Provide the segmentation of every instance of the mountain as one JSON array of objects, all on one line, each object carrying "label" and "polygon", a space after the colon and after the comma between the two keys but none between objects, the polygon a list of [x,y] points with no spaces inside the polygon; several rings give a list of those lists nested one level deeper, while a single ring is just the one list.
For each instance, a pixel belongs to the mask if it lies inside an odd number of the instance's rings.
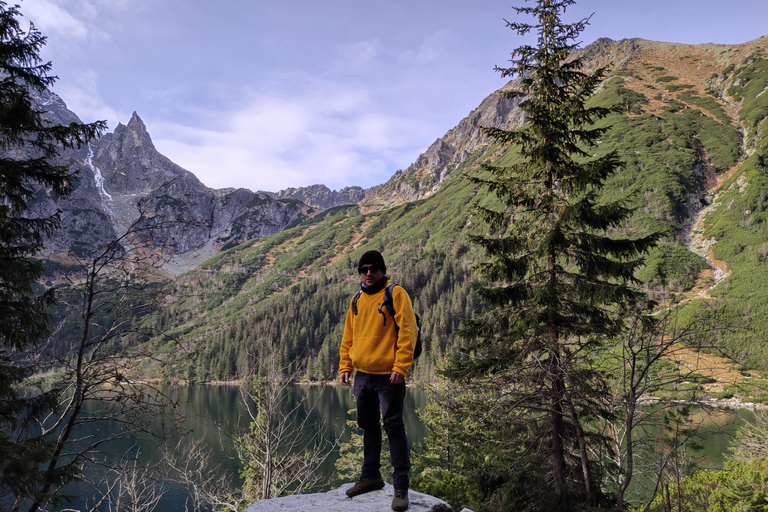
[{"label": "mountain", "polygon": [[[64,153],[61,158],[80,174],[78,185],[72,196],[63,201],[51,198],[36,205],[40,214],[61,210],[63,229],[46,241],[45,257],[63,260],[94,254],[100,247],[124,234],[131,226],[144,231],[151,248],[166,255],[165,268],[175,276],[221,251],[250,239],[272,235],[323,210],[343,205],[360,204],[369,211],[389,207],[433,194],[452,170],[486,140],[479,128],[483,125],[505,125],[513,121],[510,116],[519,115],[508,101],[499,102],[490,96],[480,107],[444,137],[438,140],[405,171],[397,171],[386,184],[366,190],[356,186],[332,191],[322,184],[276,192],[254,192],[244,189],[209,189],[192,174],[158,152],[145,125],[137,113],[133,114],[127,125],[119,124],[112,133],[108,133],[86,147]],[[36,94],[35,100],[47,112],[46,117],[50,122],[67,123],[78,119],[54,93]]]},{"label": "mountain", "polygon": [[[309,379],[333,378],[346,304],[357,283],[353,263],[365,249],[377,248],[385,254],[392,278],[410,290],[422,319],[425,353],[415,367],[416,376],[429,377],[433,365],[456,346],[454,328],[481,307],[471,293],[472,263],[481,257],[467,240],[472,231],[483,227],[472,216],[473,205],[487,200],[464,176],[478,171],[482,161],[514,162],[514,152],[502,151],[483,136],[480,125],[519,126],[524,119],[516,105],[492,94],[410,166],[380,186],[368,189],[360,203],[328,209],[279,234],[234,247],[178,278],[173,286],[189,295],[170,302],[161,313],[149,320],[194,349],[195,358],[184,358],[171,344],[162,347],[168,357],[179,358],[163,370],[167,376],[197,380],[226,379],[246,374],[253,364],[257,342],[267,340],[277,345],[284,360],[305,366]],[[681,322],[707,307],[719,307],[717,336],[723,351],[735,355],[743,366],[765,371],[768,350],[762,341],[768,332],[768,274],[766,270],[768,222],[767,131],[760,129],[768,112],[768,59],[768,37],[740,45],[685,45],[639,40],[600,40],[582,50],[589,69],[611,65],[600,91],[591,101],[601,105],[620,105],[622,111],[603,121],[612,126],[598,146],[597,153],[615,150],[626,164],[605,184],[605,198],[625,197],[636,210],[624,232],[639,235],[661,229],[668,234],[658,250],[649,255],[642,276],[653,290],[678,302]]]},{"label": "mountain", "polygon": [[[242,189],[214,190],[203,185],[193,174],[174,163],[157,151],[142,120],[135,112],[127,125],[119,124],[114,131],[93,142],[87,147],[65,153],[61,157],[79,172],[79,183],[72,196],[65,200],[53,200],[36,204],[38,211],[51,212],[58,208],[62,211],[63,229],[46,241],[46,257],[88,256],[108,242],[121,236],[132,226],[147,233],[147,240],[154,250],[161,250],[170,258],[164,267],[173,273],[178,273],[228,247],[236,245],[246,240],[276,233],[312,214],[315,210],[296,200],[273,198],[270,194]],[[52,121],[62,122],[77,119],[57,96],[52,93],[38,99]]]},{"label": "mountain", "polygon": [[[514,163],[515,153],[498,147],[483,135],[482,126],[517,127],[525,120],[517,105],[494,92],[406,169],[397,172],[384,184],[365,190],[353,187],[336,192],[320,185],[271,193],[209,189],[156,152],[138,115],[92,146],[92,159],[86,150],[71,159],[82,171],[82,182],[68,212],[69,229],[94,238],[105,237],[137,218],[137,197],[145,209],[143,221],[178,218],[207,221],[189,235],[157,234],[157,244],[172,242],[174,256],[194,254],[176,269],[190,269],[170,282],[162,309],[143,318],[143,323],[172,337],[149,341],[158,357],[167,359],[162,369],[149,362],[137,371],[173,379],[206,380],[231,379],[251,372],[261,341],[275,344],[284,363],[304,368],[310,379],[333,378],[347,301],[356,287],[355,262],[361,253],[372,247],[383,251],[393,280],[409,288],[422,319],[425,353],[415,366],[416,376],[427,377],[444,354],[456,347],[455,328],[482,307],[471,293],[472,266],[481,256],[468,237],[483,226],[472,217],[473,206],[490,200],[464,177],[479,171],[482,162]],[[582,50],[588,70],[608,65],[608,73],[593,103],[622,109],[601,122],[611,126],[595,152],[616,151],[625,164],[606,182],[603,194],[607,199],[624,198],[636,209],[622,233],[639,235],[662,229],[667,235],[659,249],[650,254],[641,276],[652,291],[677,304],[681,322],[707,308],[717,308],[719,324],[702,335],[715,335],[722,350],[734,356],[744,368],[768,371],[768,271],[768,132],[764,124],[768,111],[768,37],[738,45],[684,45],[635,39],[618,41],[600,39]],[[74,235],[66,235],[50,249],[72,250]],[[102,228],[82,231],[94,219],[101,219]],[[202,255],[219,253],[196,266]]]},{"label": "mountain", "polygon": [[298,200],[314,208],[323,210],[337,206],[359,203],[365,196],[365,190],[360,187],[355,186],[351,187],[346,187],[338,191],[331,190],[324,185],[317,184],[308,187],[292,188],[285,189],[276,193],[269,193],[274,197],[282,199],[289,198]]}]

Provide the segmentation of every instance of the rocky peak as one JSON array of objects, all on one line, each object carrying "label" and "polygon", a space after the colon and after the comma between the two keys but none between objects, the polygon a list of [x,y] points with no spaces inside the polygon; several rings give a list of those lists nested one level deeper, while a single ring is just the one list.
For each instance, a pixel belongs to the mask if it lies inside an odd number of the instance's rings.
[{"label": "rocky peak", "polygon": [[134,110],[131,118],[126,126],[119,123],[114,133],[119,139],[122,145],[137,148],[145,148],[155,150],[154,145],[144,123]]},{"label": "rocky peak", "polygon": [[346,187],[338,191],[334,190],[330,190],[327,186],[318,184],[306,187],[294,188],[288,188],[276,193],[269,193],[274,197],[280,199],[286,198],[297,199],[314,208],[325,209],[348,204],[355,204],[361,201],[365,196],[365,191],[360,187]]},{"label": "rocky peak", "polygon": [[[499,92],[494,92],[456,126],[438,139],[405,170],[397,171],[388,182],[368,190],[362,204],[365,209],[374,209],[393,206],[400,203],[424,198],[436,192],[454,169],[472,153],[488,143],[488,138],[484,132],[484,127],[494,127],[507,129],[521,126],[524,119],[523,113],[517,106],[521,100],[504,98]],[[514,87],[516,82],[512,81],[505,87]]]},{"label": "rocky peak", "polygon": [[196,177],[158,152],[153,143],[144,123],[135,111],[127,126],[119,123],[113,134],[105,134],[94,147],[93,164],[102,171],[106,191],[111,194],[144,194],[156,189],[171,179],[181,178],[192,181],[201,186]]}]

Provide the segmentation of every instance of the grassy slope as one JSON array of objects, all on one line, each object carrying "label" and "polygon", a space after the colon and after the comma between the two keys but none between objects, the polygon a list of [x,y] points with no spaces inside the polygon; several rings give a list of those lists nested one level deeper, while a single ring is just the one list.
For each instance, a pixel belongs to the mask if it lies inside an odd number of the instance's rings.
[{"label": "grassy slope", "polygon": [[[345,308],[356,286],[353,262],[368,247],[384,251],[392,276],[409,289],[423,318],[427,357],[419,361],[417,370],[427,375],[430,365],[455,343],[453,331],[461,317],[479,308],[468,293],[471,261],[478,255],[465,242],[472,225],[471,208],[480,199],[462,175],[477,167],[477,162],[494,154],[491,148],[482,153],[471,156],[435,196],[387,210],[363,214],[355,206],[336,208],[280,234],[230,249],[176,280],[177,298],[150,321],[178,337],[196,358],[180,357],[164,371],[170,376],[205,380],[230,378],[244,373],[258,355],[259,340],[278,342],[286,360],[306,364],[310,378],[333,376]],[[669,234],[662,247],[650,256],[642,277],[654,285],[681,292],[692,287],[706,266],[700,258],[680,246],[681,235],[689,216],[689,199],[708,187],[707,169],[719,174],[740,165],[722,198],[722,206],[707,218],[706,235],[715,238],[714,255],[727,263],[733,274],[710,294],[722,300],[733,319],[739,319],[751,329],[726,335],[723,340],[748,366],[759,367],[768,359],[762,340],[768,329],[768,290],[764,259],[768,254],[763,204],[766,192],[766,131],[758,129],[767,111],[768,94],[760,95],[768,76],[763,60],[753,59],[754,47],[650,45],[621,70],[617,70],[594,101],[603,104],[625,103],[625,114],[607,120],[613,127],[597,150],[617,150],[626,164],[605,186],[607,197],[625,197],[638,208],[626,232],[638,234],[664,228]],[[752,156],[740,162],[742,128]],[[163,350],[183,355],[173,343]],[[686,306],[689,315],[699,306],[695,303]]]}]

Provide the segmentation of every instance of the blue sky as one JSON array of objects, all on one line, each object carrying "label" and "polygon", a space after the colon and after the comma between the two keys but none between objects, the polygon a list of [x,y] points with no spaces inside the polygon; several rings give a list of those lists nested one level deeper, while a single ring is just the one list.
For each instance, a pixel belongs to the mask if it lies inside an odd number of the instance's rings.
[{"label": "blue sky", "polygon": [[[53,62],[53,73],[59,77],[54,90],[84,122],[106,119],[112,132],[119,122],[126,124],[135,110],[144,121],[158,150],[214,188],[237,187],[272,191],[321,183],[335,190],[350,185],[368,187],[385,182],[396,170],[406,168],[416,157],[505,82],[492,69],[506,64],[511,50],[523,42],[503,22],[516,16],[512,6],[525,4],[522,0],[233,0],[21,0],[21,12],[49,38],[42,57]],[[738,44],[768,34],[768,0],[584,0],[567,11],[565,19],[576,20],[595,12],[581,40],[585,45],[602,36],[616,40],[635,37],[668,42]]]}]

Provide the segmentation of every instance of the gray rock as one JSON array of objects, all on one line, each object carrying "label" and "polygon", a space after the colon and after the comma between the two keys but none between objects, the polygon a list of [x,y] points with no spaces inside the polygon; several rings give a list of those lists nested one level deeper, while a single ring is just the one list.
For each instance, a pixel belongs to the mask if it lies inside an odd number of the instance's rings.
[{"label": "gray rock", "polygon": [[[134,223],[132,242],[148,243],[152,251],[161,253],[167,258],[166,269],[174,273],[179,273],[222,250],[251,239],[269,236],[298,223],[313,213],[313,209],[296,200],[274,198],[268,194],[241,189],[214,190],[207,187],[192,174],[158,152],[141,118],[134,112],[127,125],[119,124],[115,130],[81,148],[64,150],[56,162],[78,172],[77,186],[69,198],[63,199],[53,196],[47,189],[40,189],[32,206],[32,215],[43,217],[61,211],[61,228],[45,238],[44,256],[64,255],[88,258],[100,254],[102,248],[125,233]],[[37,91],[32,95],[37,107],[46,109],[45,118],[49,123],[67,123],[79,120],[53,92]],[[29,158],[35,155],[28,150],[18,150],[15,158]]]},{"label": "gray rock", "polygon": [[[354,512],[384,512],[391,511],[391,503],[394,493],[393,485],[388,484],[381,490],[359,495],[353,498],[346,497],[345,490],[355,484],[349,483],[343,485],[339,488],[325,493],[294,495],[257,502],[247,508],[245,512],[277,512],[300,511]],[[410,506],[408,512],[453,512],[453,510],[447,503],[432,496],[410,490],[409,495]]]},{"label": "gray rock", "polygon": [[[498,91],[488,96],[479,106],[442,137],[438,139],[406,169],[398,171],[385,183],[366,190],[365,197],[360,203],[366,209],[371,208],[390,207],[400,203],[422,199],[435,193],[456,168],[472,153],[489,142],[489,138],[484,131],[484,127],[511,128],[522,126],[524,119],[524,112],[519,108],[520,98],[507,99]],[[508,83],[505,88],[514,88],[518,86],[519,78]]]},{"label": "gray rock", "polygon": [[273,196],[279,199],[286,198],[290,198],[299,200],[308,205],[323,210],[339,206],[359,203],[365,196],[364,190],[360,187],[345,187],[339,191],[331,190],[324,185],[319,184],[306,187],[285,189],[276,193],[269,193]]}]

